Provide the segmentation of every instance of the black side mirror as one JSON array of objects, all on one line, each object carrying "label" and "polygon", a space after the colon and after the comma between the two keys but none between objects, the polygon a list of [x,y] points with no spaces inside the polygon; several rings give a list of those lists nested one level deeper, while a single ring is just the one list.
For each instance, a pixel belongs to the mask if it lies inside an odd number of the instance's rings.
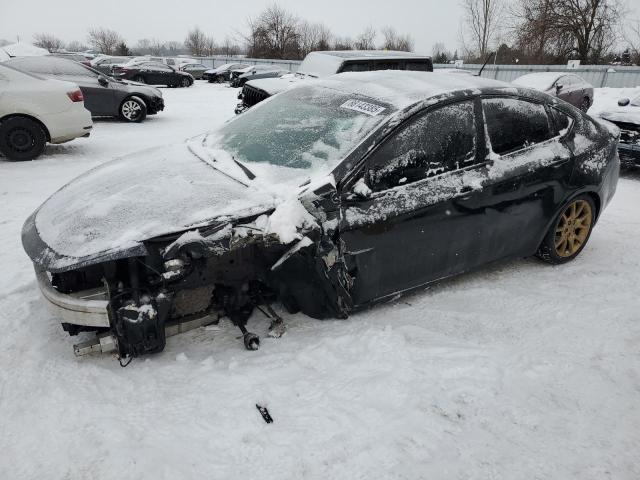
[{"label": "black side mirror", "polygon": [[628,98],[622,98],[618,100],[618,105],[622,107],[628,106],[630,103],[630,99]]},{"label": "black side mirror", "polygon": [[562,90],[563,88],[563,84],[558,83],[557,85],[556,83],[556,91],[558,92]]},{"label": "black side mirror", "polygon": [[105,76],[101,75],[98,78],[98,82],[101,86],[106,87],[108,86],[109,82],[107,78]]}]

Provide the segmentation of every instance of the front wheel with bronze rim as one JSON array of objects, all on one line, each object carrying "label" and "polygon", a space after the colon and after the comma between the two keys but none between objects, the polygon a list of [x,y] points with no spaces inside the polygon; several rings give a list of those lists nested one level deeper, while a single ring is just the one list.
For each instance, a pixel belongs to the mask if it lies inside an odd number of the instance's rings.
[{"label": "front wheel with bronze rim", "polygon": [[536,255],[551,264],[561,264],[574,259],[584,248],[590,236],[595,220],[595,206],[593,201],[588,195],[583,195],[574,199],[565,206],[559,214],[543,241]]}]

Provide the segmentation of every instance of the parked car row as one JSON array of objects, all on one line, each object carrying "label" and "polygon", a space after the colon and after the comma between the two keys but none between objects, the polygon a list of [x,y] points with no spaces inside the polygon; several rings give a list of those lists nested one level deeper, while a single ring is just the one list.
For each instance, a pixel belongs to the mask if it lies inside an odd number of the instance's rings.
[{"label": "parked car row", "polygon": [[85,107],[90,111],[93,117],[116,117],[129,122],[141,122],[149,115],[156,114],[164,109],[164,102],[161,91],[154,87],[118,80],[102,74],[98,71],[79,63],[62,58],[49,56],[39,57],[20,57],[11,59],[2,63],[16,69],[48,78],[72,82],[80,87],[83,94]]},{"label": "parked car row", "polygon": [[188,73],[183,71],[177,70],[173,67],[154,61],[132,61],[125,64],[114,66],[112,71],[115,78],[126,80],[130,80],[140,83],[158,85],[164,85],[172,87],[188,87],[194,84],[194,78]]}]

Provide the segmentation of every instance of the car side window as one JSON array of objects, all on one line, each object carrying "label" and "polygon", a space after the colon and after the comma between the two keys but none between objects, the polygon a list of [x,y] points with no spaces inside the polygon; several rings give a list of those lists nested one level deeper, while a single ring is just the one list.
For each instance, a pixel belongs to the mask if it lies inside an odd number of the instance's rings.
[{"label": "car side window", "polygon": [[395,61],[378,61],[380,62],[376,62],[376,70],[399,70],[400,66],[399,62]]},{"label": "car side window", "polygon": [[353,72],[370,71],[370,62],[346,62],[342,67],[339,72]]},{"label": "car side window", "polygon": [[411,120],[380,147],[368,160],[366,170],[366,180],[372,190],[379,191],[414,182],[471,165],[475,162],[476,136],[474,105],[472,101],[466,101],[432,110]]},{"label": "car side window", "polygon": [[406,70],[417,71],[428,71],[428,63],[424,61],[420,62],[414,61],[407,61],[406,64]]},{"label": "car side window", "polygon": [[557,133],[561,136],[565,134],[571,127],[573,123],[573,119],[571,117],[554,107],[550,109]]},{"label": "car side window", "polygon": [[79,64],[69,61],[58,62],[60,63],[56,67],[56,74],[61,75],[81,76],[88,77],[95,77],[99,76],[92,71],[86,68]]},{"label": "car side window", "polygon": [[500,155],[507,154],[552,138],[553,134],[547,114],[543,105],[513,98],[490,98],[482,100],[487,129],[493,152]]}]

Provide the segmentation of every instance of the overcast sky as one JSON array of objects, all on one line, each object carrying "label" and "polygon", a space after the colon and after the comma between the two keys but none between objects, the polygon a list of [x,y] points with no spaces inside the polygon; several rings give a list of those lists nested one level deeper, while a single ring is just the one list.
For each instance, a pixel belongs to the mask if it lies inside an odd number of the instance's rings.
[{"label": "overcast sky", "polygon": [[[15,41],[18,34],[23,41],[32,41],[34,33],[44,32],[53,34],[66,41],[79,40],[86,42],[86,31],[92,27],[105,27],[118,31],[132,48],[141,37],[183,41],[188,30],[197,25],[220,42],[228,35],[232,36],[245,30],[247,17],[255,15],[273,2],[269,0],[126,0],[0,0],[0,39]],[[458,37],[461,11],[457,0],[279,0],[279,4],[299,16],[313,22],[323,22],[338,36],[354,36],[370,25],[378,29],[387,25],[393,26],[401,33],[408,33],[414,38],[416,52],[431,54],[434,42],[443,42],[451,51],[459,47]],[[640,18],[640,1],[630,0],[630,17]]]},{"label": "overcast sky", "polygon": [[[14,42],[18,34],[23,41],[32,41],[34,33],[45,32],[53,34],[66,41],[77,40],[85,41],[88,27],[105,27],[118,31],[132,47],[139,39],[155,37],[161,40],[174,40],[183,41],[187,31],[197,25],[220,42],[227,36],[245,30],[247,16],[254,16],[273,2],[266,0],[182,0],[178,1],[158,0],[84,0],[0,0],[0,38]],[[457,0],[279,0],[278,4],[311,22],[324,22],[337,36],[355,35],[369,25],[379,28],[390,24],[402,33],[408,33],[414,38],[416,52],[430,54],[434,42],[443,41],[451,50],[457,47],[460,11]]]}]

